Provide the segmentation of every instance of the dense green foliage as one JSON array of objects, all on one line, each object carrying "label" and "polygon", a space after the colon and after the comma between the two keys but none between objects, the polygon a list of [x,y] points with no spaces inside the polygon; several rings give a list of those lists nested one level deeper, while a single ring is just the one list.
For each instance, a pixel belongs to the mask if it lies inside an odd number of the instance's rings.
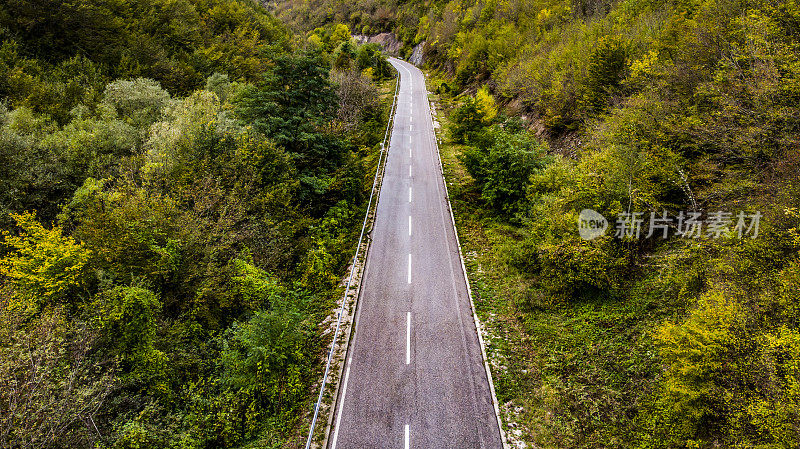
[{"label": "dense green foliage", "polygon": [[289,36],[277,20],[262,11],[256,3],[248,1],[204,0],[157,1],[95,0],[68,2],[41,0],[13,0],[4,3],[0,10],[0,73],[4,73],[0,86],[0,94],[14,106],[25,106],[37,112],[48,113],[61,124],[69,120],[69,113],[76,105],[96,102],[106,84],[113,79],[142,77],[154,79],[174,94],[185,95],[203,86],[207,77],[216,71],[225,73],[235,81],[256,81],[268,63],[268,53],[287,50]]},{"label": "dense green foliage", "polygon": [[485,131],[471,140],[476,142],[476,146],[462,152],[462,160],[467,170],[481,191],[481,199],[491,208],[501,214],[510,217],[520,214],[526,214],[529,206],[525,196],[525,190],[531,176],[546,165],[540,142],[533,136],[521,130],[512,131],[509,123],[487,127]]},{"label": "dense green foliage", "polygon": [[373,69],[387,63],[379,51],[352,43],[354,55],[365,54],[363,66],[335,64],[335,52],[319,48],[293,48],[290,34],[257,4],[246,1],[104,1],[53,2],[19,0],[0,4],[0,415],[0,447],[38,447],[278,447],[293,443],[303,429],[326,340],[317,325],[327,316],[340,291],[337,283],[353,250],[389,106],[380,97]]},{"label": "dense green foliage", "polygon": [[[366,177],[384,119],[373,82],[389,78],[389,66],[374,45],[356,46],[349,33],[396,32],[405,56],[420,42],[448,116],[444,159],[479,310],[491,331],[497,393],[505,415],[519,424],[517,437],[539,447],[797,447],[800,421],[800,211],[800,5],[795,1],[686,0],[360,1],[277,2],[276,11],[303,32],[303,50],[293,50],[289,33],[253,3],[234,1],[11,1],[0,4],[0,219],[4,232],[0,255],[0,410],[0,446],[209,447],[291,445],[323,344],[313,326],[327,311],[351,244]],[[762,212],[758,237],[669,237],[580,239],[577,214],[588,207],[610,218],[626,212],[697,211]]]}]

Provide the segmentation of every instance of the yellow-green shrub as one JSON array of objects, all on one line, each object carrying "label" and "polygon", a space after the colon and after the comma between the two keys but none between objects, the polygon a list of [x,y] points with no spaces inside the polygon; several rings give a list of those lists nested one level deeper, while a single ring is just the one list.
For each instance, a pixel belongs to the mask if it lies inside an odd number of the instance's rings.
[{"label": "yellow-green shrub", "polygon": [[87,265],[92,253],[81,244],[69,237],[63,235],[61,228],[57,227],[47,229],[38,222],[34,214],[27,213],[12,215],[20,229],[18,234],[7,231],[1,232],[4,238],[3,243],[8,252],[0,261],[0,274],[8,278],[14,287],[15,297],[8,307],[34,312],[40,310],[44,305],[59,302],[67,302],[78,298],[70,296],[77,292],[85,280],[87,273]]}]

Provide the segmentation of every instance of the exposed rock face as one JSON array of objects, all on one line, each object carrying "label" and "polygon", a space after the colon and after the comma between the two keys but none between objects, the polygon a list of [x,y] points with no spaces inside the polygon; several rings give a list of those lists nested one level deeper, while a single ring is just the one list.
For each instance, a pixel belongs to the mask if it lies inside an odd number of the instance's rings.
[{"label": "exposed rock face", "polygon": [[426,43],[424,40],[414,47],[413,51],[409,59],[409,62],[417,66],[421,66],[424,61],[424,47]]},{"label": "exposed rock face", "polygon": [[380,45],[385,53],[394,56],[398,56],[402,45],[394,33],[386,32],[371,36],[359,35],[354,35],[353,37],[359,44],[370,43],[376,43]]}]

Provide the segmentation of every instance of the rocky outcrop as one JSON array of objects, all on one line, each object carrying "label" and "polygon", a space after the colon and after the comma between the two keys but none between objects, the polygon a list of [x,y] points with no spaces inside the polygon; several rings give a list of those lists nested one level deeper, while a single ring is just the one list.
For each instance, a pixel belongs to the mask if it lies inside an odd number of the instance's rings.
[{"label": "rocky outcrop", "polygon": [[423,41],[415,46],[409,59],[409,62],[417,66],[421,66],[424,61],[424,47],[427,41]]},{"label": "rocky outcrop", "polygon": [[381,46],[384,52],[395,57],[399,55],[402,44],[394,33],[385,32],[379,34],[370,36],[362,35],[354,35],[353,38],[360,44],[371,43],[375,43]]}]

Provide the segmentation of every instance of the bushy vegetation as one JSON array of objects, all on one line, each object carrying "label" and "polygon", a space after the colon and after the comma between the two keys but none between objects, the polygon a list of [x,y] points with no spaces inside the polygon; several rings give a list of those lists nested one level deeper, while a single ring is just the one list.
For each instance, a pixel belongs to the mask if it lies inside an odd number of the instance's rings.
[{"label": "bushy vegetation", "polygon": [[529,205],[525,195],[525,190],[531,176],[546,165],[543,146],[539,140],[525,131],[512,129],[509,123],[492,125],[472,139],[476,145],[465,150],[461,155],[462,162],[481,191],[481,199],[492,209],[502,216],[520,219],[519,215],[526,215]]},{"label": "bushy vegetation", "polygon": [[390,78],[362,70],[387,64],[379,51],[353,45],[354,55],[365,54],[363,67],[337,64],[336,52],[308,45],[293,47],[291,35],[256,3],[235,0],[144,2],[90,0],[75,2],[15,1],[0,4],[0,375],[0,447],[279,447],[293,444],[305,422],[326,341],[318,327],[340,293],[338,281],[352,253],[388,111],[379,82]]}]

